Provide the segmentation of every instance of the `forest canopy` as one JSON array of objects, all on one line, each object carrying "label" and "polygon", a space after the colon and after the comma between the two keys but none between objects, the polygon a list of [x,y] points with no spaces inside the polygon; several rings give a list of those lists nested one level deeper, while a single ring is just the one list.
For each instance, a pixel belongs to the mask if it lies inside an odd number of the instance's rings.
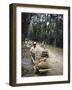
[{"label": "forest canopy", "polygon": [[42,43],[43,42],[47,44],[53,45],[57,47],[63,47],[63,15],[61,14],[56,14],[42,13],[22,13],[21,16],[22,14],[21,20],[22,18],[22,25],[21,23],[22,27],[22,41],[25,41],[25,39],[33,40],[34,41],[41,42]]}]

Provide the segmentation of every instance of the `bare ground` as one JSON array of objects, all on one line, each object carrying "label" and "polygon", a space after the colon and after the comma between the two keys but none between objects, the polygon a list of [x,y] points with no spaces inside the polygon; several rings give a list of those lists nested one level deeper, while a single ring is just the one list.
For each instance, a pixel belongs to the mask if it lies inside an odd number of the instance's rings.
[{"label": "bare ground", "polygon": [[[49,55],[49,58],[47,59],[48,60],[48,66],[50,70],[48,72],[42,75],[42,76],[45,76],[46,75],[46,76],[51,76],[51,75],[62,75],[63,74],[63,52],[61,48],[57,48],[49,45],[46,45],[46,48],[47,48]],[[29,58],[26,59],[26,58],[24,58],[22,59],[22,76],[39,76],[39,75],[34,73],[34,71],[33,71],[33,65],[30,58]],[[40,76],[41,76],[41,75]]]},{"label": "bare ground", "polygon": [[62,49],[53,47],[50,47],[49,45],[48,50],[49,54],[48,63],[50,69],[51,69],[48,73],[48,75],[62,75],[63,73],[63,54]]}]

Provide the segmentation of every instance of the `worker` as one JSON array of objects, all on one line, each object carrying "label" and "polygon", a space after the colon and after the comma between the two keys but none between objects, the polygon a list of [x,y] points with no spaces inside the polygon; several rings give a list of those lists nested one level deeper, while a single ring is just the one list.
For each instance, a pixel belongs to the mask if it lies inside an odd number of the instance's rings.
[{"label": "worker", "polygon": [[34,42],[32,47],[30,49],[31,54],[31,58],[34,64],[35,59],[35,55],[37,47],[36,46],[36,42]]}]

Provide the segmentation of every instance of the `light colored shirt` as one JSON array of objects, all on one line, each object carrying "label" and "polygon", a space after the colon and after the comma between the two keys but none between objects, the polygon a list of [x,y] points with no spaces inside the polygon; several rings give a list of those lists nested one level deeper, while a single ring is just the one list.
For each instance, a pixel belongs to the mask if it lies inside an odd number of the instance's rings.
[{"label": "light colored shirt", "polygon": [[41,55],[43,50],[45,49],[43,48],[39,45],[36,45],[35,49],[34,47],[31,47],[30,52],[34,54],[36,55],[34,56],[37,56]]}]

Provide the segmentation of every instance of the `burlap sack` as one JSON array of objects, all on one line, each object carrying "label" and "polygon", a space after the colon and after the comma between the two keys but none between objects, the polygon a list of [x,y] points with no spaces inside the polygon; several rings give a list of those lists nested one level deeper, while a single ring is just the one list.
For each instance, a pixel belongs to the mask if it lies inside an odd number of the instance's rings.
[{"label": "burlap sack", "polygon": [[42,62],[38,63],[38,67],[41,69],[47,69],[48,67],[48,62],[46,61],[40,61]]},{"label": "burlap sack", "polygon": [[46,58],[36,57],[35,64],[36,66],[37,64],[38,68],[43,69],[47,69],[48,67],[48,63]]}]

